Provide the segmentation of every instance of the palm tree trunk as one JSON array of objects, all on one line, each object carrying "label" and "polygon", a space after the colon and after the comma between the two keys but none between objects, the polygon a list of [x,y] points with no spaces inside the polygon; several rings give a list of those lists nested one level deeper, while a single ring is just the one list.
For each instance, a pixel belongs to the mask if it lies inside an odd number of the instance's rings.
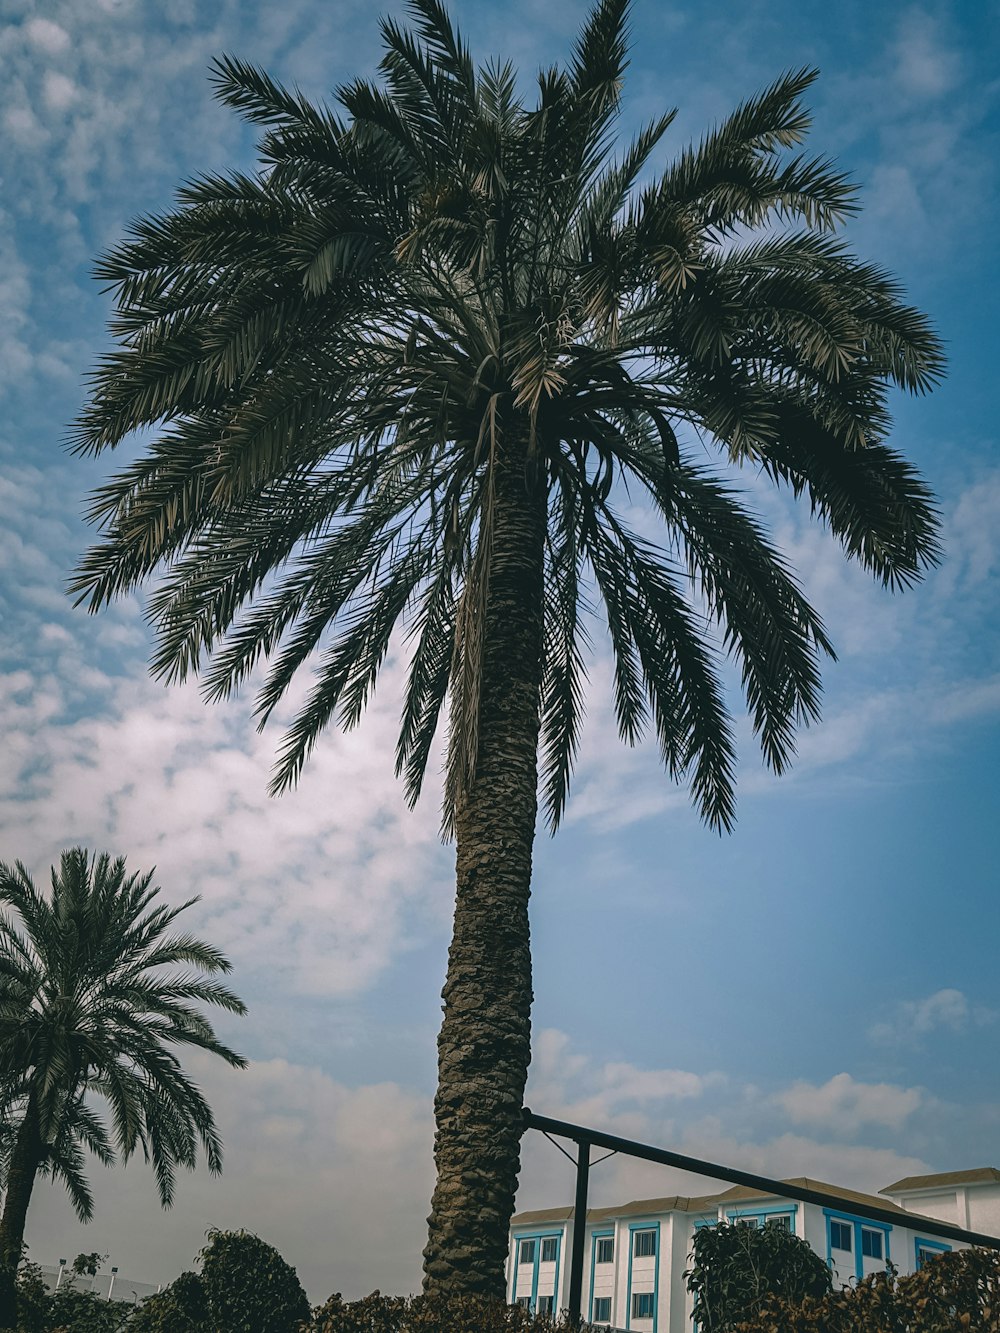
[{"label": "palm tree trunk", "polygon": [[542,639],[546,489],[527,464],[527,444],[511,441],[497,463],[493,539],[484,644],[477,769],[456,814],[457,888],[454,928],[443,995],[444,1016],[438,1042],[439,1078],[435,1102],[437,1175],[424,1260],[424,1290],[429,1293],[504,1296],[507,1236],[517,1183],[523,1097],[530,1055],[531,968],[528,907],[535,822]]},{"label": "palm tree trunk", "polygon": [[26,1218],[34,1182],[43,1154],[43,1149],[34,1094],[32,1093],[12,1151],[2,1218],[0,1222],[0,1330],[16,1328],[17,1314],[16,1278],[22,1250]]}]

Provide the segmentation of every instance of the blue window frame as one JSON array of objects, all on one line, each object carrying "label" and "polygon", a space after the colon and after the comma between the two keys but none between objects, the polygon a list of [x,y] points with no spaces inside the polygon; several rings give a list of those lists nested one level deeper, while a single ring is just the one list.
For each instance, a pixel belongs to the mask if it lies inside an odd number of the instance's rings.
[{"label": "blue window frame", "polygon": [[651,1257],[656,1255],[656,1232],[653,1228],[633,1231],[633,1257]]},{"label": "blue window frame", "polygon": [[888,1262],[890,1258],[890,1239],[891,1225],[873,1222],[855,1215],[824,1209],[827,1225],[827,1261],[837,1272],[842,1280],[849,1276],[842,1257],[845,1253],[854,1255],[854,1275],[859,1281],[864,1275],[866,1258]]},{"label": "blue window frame", "polygon": [[[535,1310],[539,1299],[539,1275],[542,1261],[554,1262],[555,1268],[551,1289],[557,1301],[559,1292],[562,1231],[549,1230],[515,1238],[513,1245],[513,1269],[511,1279],[511,1300],[516,1299],[518,1305],[527,1303],[527,1308]],[[531,1293],[529,1297],[524,1296],[523,1290],[526,1284],[530,1273]],[[545,1280],[545,1286],[549,1287],[550,1271]]]},{"label": "blue window frame", "polygon": [[654,1317],[654,1292],[633,1293],[631,1314],[634,1319]]},{"label": "blue window frame", "polygon": [[537,1312],[540,1314],[552,1314],[554,1311],[554,1305],[555,1299],[554,1295],[549,1294],[538,1296]]},{"label": "blue window frame", "polygon": [[603,1297],[596,1297],[593,1301],[591,1318],[593,1322],[602,1323],[600,1322],[610,1323],[611,1317],[611,1296],[605,1296]]},{"label": "blue window frame", "polygon": [[883,1233],[879,1230],[866,1227],[861,1227],[861,1248],[863,1256],[878,1260],[882,1260],[884,1256],[883,1243]]},{"label": "blue window frame", "polygon": [[[786,1204],[788,1205],[768,1206],[756,1209],[734,1210],[726,1212],[726,1221],[732,1225],[744,1225],[755,1228],[771,1225],[795,1233],[795,1219],[798,1209],[798,1204]],[[696,1229],[705,1223],[695,1222]]]},{"label": "blue window frame", "polygon": [[602,1236],[596,1238],[595,1255],[595,1262],[599,1264],[613,1263],[614,1259],[614,1236]]},{"label": "blue window frame", "polygon": [[915,1241],[915,1265],[918,1272],[927,1262],[939,1256],[940,1254],[950,1252],[952,1247],[947,1243],[929,1240],[917,1237]]}]

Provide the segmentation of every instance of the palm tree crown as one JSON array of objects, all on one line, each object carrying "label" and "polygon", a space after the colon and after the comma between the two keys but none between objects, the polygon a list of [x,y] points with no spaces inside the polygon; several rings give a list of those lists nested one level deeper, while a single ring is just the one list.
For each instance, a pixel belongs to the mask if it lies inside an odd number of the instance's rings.
[{"label": "palm tree crown", "polygon": [[[272,786],[292,784],[324,727],[358,722],[394,637],[405,629],[410,656],[396,759],[410,801],[417,798],[443,713],[449,730],[444,825],[456,834],[456,913],[439,1047],[435,1194],[424,1266],[428,1286],[501,1293],[530,1045],[531,970],[527,908],[538,788],[551,826],[562,816],[580,729],[592,609],[605,619],[615,660],[614,705],[627,742],[652,729],[670,775],[687,780],[704,819],[723,828],[734,820],[734,735],[719,659],[733,656],[766,761],[780,771],[792,756],[795,724],[818,713],[820,656],[833,652],[820,620],[730,475],[741,463],[806,499],[850,555],[890,588],[911,584],[937,555],[934,501],[912,467],[888,443],[890,390],[926,391],[943,371],[940,342],[887,273],[858,259],[834,233],[855,207],[852,186],[830,163],[796,152],[810,121],[801,101],[815,72],[788,72],[661,170],[651,160],[672,119],[664,114],[616,154],[613,141],[626,62],[627,0],[598,0],[565,67],[542,70],[534,104],[521,100],[510,64],[476,66],[439,0],[410,0],[413,32],[385,19],[380,83],[358,80],[338,89],[339,108],[316,106],[234,57],[215,64],[219,98],[262,127],[259,169],[189,182],[172,212],[139,220],[97,269],[115,293],[114,350],[100,363],[74,438],[79,451],[102,453],[139,429],[152,431],[141,455],[96,491],[90,513],[102,533],[77,570],[73,589],[93,610],[161,574],[148,604],[157,639],[153,670],[170,679],[201,671],[208,699],[225,697],[265,664],[256,705],[262,726],[307,663],[314,682],[283,743]],[[643,537],[628,507],[645,507],[662,537]]]},{"label": "palm tree crown", "polygon": [[[788,73],[641,187],[637,184],[672,116],[662,116],[613,159],[610,141],[625,63],[624,0],[603,0],[589,20],[569,69],[544,71],[535,108],[519,102],[510,66],[475,67],[437,0],[413,0],[419,37],[383,22],[385,89],[360,81],[338,90],[346,120],[281,88],[260,71],[228,57],[215,68],[220,98],[266,128],[258,174],[201,178],[183,189],[176,213],[143,220],[97,270],[116,290],[119,349],[104,360],[76,436],[79,449],[102,451],[138,428],[167,423],[145,455],[97,493],[92,510],[106,534],[82,564],[75,585],[94,609],[161,568],[167,573],[150,606],[160,640],[154,669],[181,678],[214,651],[204,685],[214,699],[240,684],[262,654],[274,657],[258,706],[266,719],[306,660],[317,657],[315,684],[286,741],[274,783],[291,783],[329,720],[358,721],[398,620],[408,615],[413,648],[397,761],[415,799],[449,685],[452,689],[451,801],[475,762],[476,696],[499,439],[526,423],[529,468],[544,475],[548,498],[542,744],[548,817],[559,820],[578,731],[588,588],[602,599],[616,655],[616,704],[622,735],[633,741],[651,719],[671,772],[692,772],[696,799],[710,821],[731,822],[733,748],[714,660],[690,601],[691,581],[726,628],[767,758],[779,770],[789,756],[793,721],[817,712],[817,649],[830,650],[820,623],[736,491],[705,464],[704,440],[807,496],[850,553],[890,586],[911,582],[935,552],[933,506],[914,472],[886,443],[888,386],[925,390],[941,371],[941,349],[923,316],[900,302],[896,283],[830,235],[855,205],[847,180],[819,159],[785,155],[809,126],[800,99],[815,73]],[[669,535],[666,551],[641,540],[621,517],[622,481],[657,510]]]},{"label": "palm tree crown", "polygon": [[[125,861],[76,849],[63,854],[58,873],[53,868],[51,898],[39,893],[22,864],[0,866],[0,964],[0,1088],[4,1124],[20,1124],[30,1104],[42,1150],[39,1168],[63,1180],[81,1220],[90,1219],[93,1203],[84,1175],[84,1147],[110,1165],[118,1152],[126,1159],[140,1147],[153,1168],[163,1206],[173,1202],[175,1165],[194,1167],[199,1143],[212,1172],[221,1171],[222,1146],[209,1104],[181,1066],[180,1048],[204,1049],[241,1068],[246,1061],[220,1041],[197,1005],[214,1004],[238,1015],[246,1012],[242,1001],[220,982],[197,974],[227,972],[231,966],[217,949],[192,935],[169,933],[174,921],[196,898],[173,908],[153,902],[160,890],[152,886],[152,873],[126,876]],[[91,1105],[94,1093],[108,1104],[110,1128]]]}]

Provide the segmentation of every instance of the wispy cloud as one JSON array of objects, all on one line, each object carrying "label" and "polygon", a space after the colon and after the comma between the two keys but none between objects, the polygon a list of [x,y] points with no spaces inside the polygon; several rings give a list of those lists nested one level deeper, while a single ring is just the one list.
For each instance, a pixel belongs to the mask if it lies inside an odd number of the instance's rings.
[{"label": "wispy cloud", "polygon": [[873,1042],[886,1046],[917,1047],[932,1034],[940,1032],[956,1034],[993,1023],[999,1018],[996,1012],[983,1005],[970,1002],[965,993],[955,988],[946,987],[938,990],[920,999],[899,1001],[890,1018],[870,1027],[868,1035]]},{"label": "wispy cloud", "polygon": [[[450,853],[439,843],[433,795],[415,813],[407,810],[390,764],[398,718],[388,688],[356,733],[327,736],[300,788],[279,799],[268,798],[265,785],[278,732],[257,736],[246,704],[208,708],[193,687],[166,689],[144,679],[106,676],[68,651],[58,670],[35,677],[19,671],[0,678],[0,739],[6,759],[0,784],[0,835],[6,859],[24,856],[41,871],[62,847],[78,843],[125,852],[134,868],[158,867],[158,878],[168,899],[201,893],[204,928],[240,962],[264,970],[299,992],[341,995],[365,989],[415,933],[444,929],[451,902]],[[75,669],[88,676],[91,706],[86,716],[75,716],[63,677]]]},{"label": "wispy cloud", "polygon": [[781,1107],[793,1124],[825,1129],[838,1135],[853,1135],[864,1125],[874,1125],[896,1130],[921,1106],[923,1098],[920,1090],[887,1083],[866,1083],[855,1080],[849,1073],[841,1072],[820,1086],[800,1080],[775,1095],[774,1102]]},{"label": "wispy cloud", "polygon": [[941,23],[927,13],[918,9],[911,9],[900,17],[892,50],[895,60],[893,75],[898,88],[903,92],[921,100],[934,100],[953,90],[960,79],[962,63],[959,51],[951,45]]},{"label": "wispy cloud", "polygon": [[[902,1172],[925,1170],[923,1158],[902,1148],[878,1144],[878,1136],[888,1130],[898,1135],[928,1102],[921,1090],[887,1083],[865,1083],[844,1072],[819,1085],[802,1080],[769,1091],[716,1070],[707,1073],[601,1061],[580,1050],[565,1033],[550,1029],[538,1033],[527,1098],[533,1110],[659,1145],[699,1159],[782,1178],[803,1175],[874,1192]],[[630,1198],[706,1192],[727,1187],[713,1179],[616,1156],[594,1174],[594,1202],[610,1203]],[[519,1207],[540,1207],[569,1200],[573,1190],[564,1165],[545,1141],[529,1134],[524,1141],[525,1157]]]}]

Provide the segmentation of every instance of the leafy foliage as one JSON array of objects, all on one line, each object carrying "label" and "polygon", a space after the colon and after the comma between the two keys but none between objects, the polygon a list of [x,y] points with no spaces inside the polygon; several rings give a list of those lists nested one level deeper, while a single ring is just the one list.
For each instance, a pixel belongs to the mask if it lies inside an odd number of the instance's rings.
[{"label": "leafy foliage", "polygon": [[971,1249],[944,1254],[927,1262],[919,1272],[898,1278],[893,1270],[867,1277],[854,1286],[799,1300],[773,1296],[763,1301],[754,1316],[732,1326],[734,1333],[996,1333],[1000,1326],[1000,1255],[995,1251]]},{"label": "leafy foliage", "polygon": [[46,1333],[50,1330],[54,1333],[118,1333],[127,1326],[131,1311],[128,1305],[106,1299],[90,1291],[76,1290],[68,1283],[51,1295],[47,1316]]},{"label": "leafy foliage", "polygon": [[79,1253],[74,1259],[71,1266],[72,1272],[79,1276],[87,1275],[94,1277],[102,1266],[107,1260],[109,1256],[99,1252]]},{"label": "leafy foliage", "polygon": [[828,1267],[805,1240],[774,1224],[756,1228],[736,1223],[702,1227],[695,1231],[691,1267],[685,1274],[688,1290],[694,1295],[693,1318],[704,1333],[732,1333],[743,1321],[753,1317],[770,1297],[777,1296],[793,1302],[806,1297],[821,1298],[831,1291],[831,1275]]},{"label": "leafy foliage", "polygon": [[17,1274],[18,1333],[48,1333],[50,1322],[48,1318],[51,1296],[39,1266],[30,1261],[25,1260],[20,1265]]},{"label": "leafy foliage", "polygon": [[205,1288],[198,1273],[187,1271],[182,1273],[165,1289],[146,1298],[138,1308],[129,1323],[127,1333],[218,1333],[211,1323]]},{"label": "leafy foliage", "polygon": [[220,1333],[296,1333],[301,1323],[309,1318],[309,1304],[296,1272],[273,1247],[249,1232],[211,1230],[208,1244],[201,1253],[201,1283],[208,1306],[210,1327]]},{"label": "leafy foliage", "polygon": [[337,1292],[315,1311],[301,1333],[441,1333],[444,1329],[452,1333],[580,1333],[578,1326],[569,1324],[568,1320],[532,1313],[521,1307],[472,1296],[450,1299],[423,1295],[411,1298],[383,1296],[376,1291],[361,1300],[345,1303]]},{"label": "leafy foliage", "polygon": [[[114,349],[101,360],[73,440],[79,452],[103,453],[139,430],[152,432],[141,454],[95,492],[89,514],[102,533],[79,567],[73,587],[93,611],[161,573],[148,607],[158,638],[153,670],[169,680],[202,671],[208,698],[225,697],[268,661],[256,708],[263,726],[307,663],[316,676],[282,746],[273,789],[291,785],[327,724],[356,725],[399,627],[413,645],[396,759],[410,800],[417,798],[442,712],[451,718],[445,824],[474,773],[498,463],[512,440],[529,441],[527,472],[547,495],[549,530],[540,718],[543,804],[552,827],[563,813],[581,724],[590,603],[602,603],[615,658],[614,700],[622,736],[631,743],[652,730],[670,775],[688,781],[704,819],[723,828],[734,820],[735,733],[721,684],[720,655],[734,657],[766,762],[780,772],[792,758],[795,726],[819,713],[819,658],[833,651],[819,618],[728,472],[739,464],[804,498],[852,557],[890,588],[912,584],[937,557],[935,504],[916,472],[888,443],[890,388],[925,392],[943,373],[941,342],[888,273],[858,259],[834,233],[856,208],[853,186],[830,162],[798,151],[810,124],[803,100],[816,71],[788,71],[658,172],[649,163],[674,114],[663,114],[614,154],[627,47],[627,0],[597,0],[567,66],[542,70],[534,105],[520,101],[510,65],[476,66],[439,0],[409,0],[413,31],[384,19],[381,80],[341,86],[336,107],[314,105],[236,57],[215,62],[216,95],[261,129],[257,171],[202,176],[181,189],[174,211],[138,220],[96,271],[115,293]],[[647,505],[661,528],[651,540],[628,521],[630,506]]]},{"label": "leafy foliage", "polygon": [[[127,1326],[131,1329],[131,1308],[123,1303],[111,1302],[91,1292],[74,1289],[71,1280],[62,1284],[58,1291],[50,1292],[37,1265],[26,1262],[21,1265],[17,1277],[18,1333],[118,1333]],[[186,1333],[182,1328],[176,1333]]]}]

